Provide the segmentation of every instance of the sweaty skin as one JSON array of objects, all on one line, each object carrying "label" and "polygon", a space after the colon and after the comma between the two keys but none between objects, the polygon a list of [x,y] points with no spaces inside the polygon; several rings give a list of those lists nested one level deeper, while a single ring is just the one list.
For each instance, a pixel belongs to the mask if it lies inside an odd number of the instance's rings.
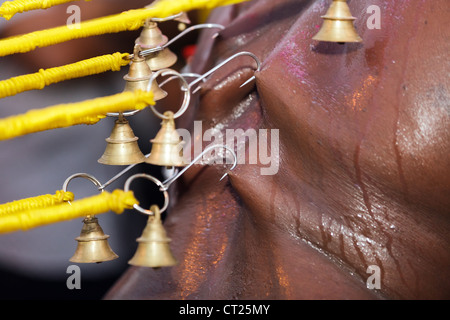
[{"label": "sweaty skin", "polygon": [[[255,64],[250,57],[240,57],[214,73],[202,87],[188,111],[178,122],[179,127],[192,128],[193,120],[201,120],[204,128],[279,129],[279,169],[276,175],[261,175],[260,169],[266,165],[239,164],[224,181],[218,182],[227,166],[194,166],[186,172],[172,191],[172,202],[165,223],[173,251],[179,262],[175,267],[155,269],[131,267],[108,293],[105,299],[450,299],[450,211],[450,192],[449,51],[448,0],[370,1],[347,1],[356,19],[355,26],[364,43],[344,45],[312,41],[330,1],[258,0],[236,6],[216,9],[209,20],[226,26],[220,37],[212,41],[210,31],[204,32],[190,67],[193,72],[203,73],[235,53],[249,50],[262,60],[262,70],[256,73],[256,81],[242,88],[240,84],[253,75]],[[371,4],[381,8],[381,29],[370,30],[365,23],[371,14],[366,11]],[[366,288],[369,266],[379,267],[382,287],[378,290]]]}]

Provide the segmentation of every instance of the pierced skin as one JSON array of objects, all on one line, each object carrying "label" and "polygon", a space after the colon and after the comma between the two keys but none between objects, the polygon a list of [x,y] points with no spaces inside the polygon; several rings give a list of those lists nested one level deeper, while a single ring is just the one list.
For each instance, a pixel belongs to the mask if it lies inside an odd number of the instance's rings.
[{"label": "pierced skin", "polygon": [[[445,22],[450,5],[447,0],[423,1],[349,1],[357,29],[364,42],[360,44],[319,43],[311,40],[321,24],[320,16],[326,11],[328,1],[259,0],[237,6],[222,8],[213,13],[210,20],[227,26],[213,44],[205,31],[191,66],[193,72],[204,73],[222,60],[240,51],[251,51],[263,61],[263,68],[256,76],[256,83],[239,89],[239,85],[252,76],[252,58],[237,59],[212,75],[199,94],[198,99],[177,126],[190,128],[193,120],[203,120],[203,127],[280,129],[279,170],[276,175],[260,175],[263,164],[240,164],[221,183],[217,182],[225,168],[195,166],[186,172],[176,189],[177,201],[170,210],[165,223],[174,253],[180,261],[177,267],[154,269],[131,267],[104,298],[113,299],[448,299],[450,295],[449,206],[450,176],[448,171],[450,146],[448,64],[447,60],[449,28]],[[379,4],[382,12],[382,30],[369,30],[366,26],[366,7]],[[366,289],[367,267],[377,265],[381,271],[381,290]]]}]

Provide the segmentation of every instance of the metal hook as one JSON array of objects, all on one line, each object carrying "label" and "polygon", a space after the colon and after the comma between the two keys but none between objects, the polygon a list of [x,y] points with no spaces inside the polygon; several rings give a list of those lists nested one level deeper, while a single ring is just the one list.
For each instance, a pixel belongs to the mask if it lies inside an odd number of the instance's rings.
[{"label": "metal hook", "polygon": [[[196,73],[181,73],[180,75],[185,78],[197,78],[201,77],[201,75]],[[159,84],[160,87],[164,86],[164,85],[173,80],[176,78],[176,75],[165,80]],[[203,79],[203,82],[206,82],[206,79]]]},{"label": "metal hook", "polygon": [[[102,186],[99,180],[97,179],[93,176],[86,173],[77,173],[68,177],[65,181],[62,188],[64,192],[67,192],[67,188],[69,183],[74,179],[80,177],[80,178],[84,178],[89,180],[98,187],[98,189],[102,191],[101,192],[105,191],[100,187]],[[70,204],[70,201],[67,202]]]},{"label": "metal hook", "polygon": [[[250,52],[243,51],[236,54],[230,57],[221,63],[202,75],[202,76],[196,79],[192,82],[189,85],[189,89],[190,88],[223,66],[232,60],[240,56],[246,55],[251,57],[255,60],[257,64],[257,68],[255,72],[259,72],[261,68],[261,63],[257,56],[254,54]],[[240,88],[241,88],[247,84],[255,79],[256,78],[253,74],[253,76],[240,86]],[[193,92],[193,94],[197,92],[200,88],[201,87],[197,87]]]},{"label": "metal hook", "polygon": [[[184,91],[184,99],[182,104],[179,110],[174,114],[173,118],[175,119],[181,116],[186,110],[190,102],[191,94],[189,89],[189,85],[185,78],[179,73],[171,69],[162,69],[153,73],[152,77],[150,78],[147,90],[150,91],[153,83],[158,76],[162,76],[173,75],[169,80],[169,81],[175,78],[179,78],[182,83],[181,90]],[[157,111],[153,105],[150,105],[150,107],[155,114],[162,119],[168,120],[170,118],[166,116]],[[164,82],[167,83],[168,81]]]},{"label": "metal hook", "polygon": [[[181,17],[183,16],[184,12],[180,12],[180,13],[170,16],[163,18],[152,18],[148,19],[154,22],[163,22],[172,20],[176,20]],[[145,8],[150,7],[151,7],[151,5],[150,5]]]},{"label": "metal hook", "polygon": [[[147,174],[142,173],[140,174],[136,174],[132,176],[129,177],[126,181],[124,187],[124,191],[127,192],[129,191],[131,182],[135,179],[138,178],[145,178],[152,181],[153,182],[158,186],[160,187],[160,191],[162,191],[164,196],[164,205],[162,209],[160,209],[160,213],[162,213],[168,208],[169,202],[169,195],[167,191],[168,190],[161,189],[164,187],[163,183],[159,181],[159,180],[152,176]],[[147,209],[144,209],[137,204],[134,204],[133,207],[138,211],[144,214],[148,215],[152,215],[156,214],[152,211]]]},{"label": "metal hook", "polygon": [[[191,22],[189,18],[187,16],[186,12],[182,11],[181,13],[175,14],[174,15],[162,18],[149,18],[148,20],[156,22],[163,22],[171,20],[174,20],[179,21],[183,23],[187,23],[190,24]],[[150,4],[144,7],[148,9],[153,7],[159,0],[155,0]]]},{"label": "metal hook", "polygon": [[[233,164],[230,168],[230,171],[234,169],[236,167],[237,163],[237,157],[235,153],[232,149],[225,145],[211,145],[213,146],[209,146],[202,151],[202,153],[197,156],[189,165],[185,167],[175,175],[168,179],[163,182],[160,190],[163,191],[167,190],[174,181],[178,179],[181,175],[200,159],[204,154],[212,149],[217,148],[223,148],[228,150],[233,156],[234,160]],[[221,177],[219,181],[223,180],[228,174],[228,172]]]},{"label": "metal hook", "polygon": [[[192,26],[186,29],[182,32],[163,45],[141,51],[140,50],[139,56],[144,57],[156,52],[161,51],[172,44],[176,41],[181,38],[185,35],[190,32],[198,29],[209,28],[216,28],[222,30],[226,29],[225,28],[224,26],[219,24],[208,23],[206,24],[200,24]],[[218,33],[217,33],[213,35],[213,39],[217,37]]]}]

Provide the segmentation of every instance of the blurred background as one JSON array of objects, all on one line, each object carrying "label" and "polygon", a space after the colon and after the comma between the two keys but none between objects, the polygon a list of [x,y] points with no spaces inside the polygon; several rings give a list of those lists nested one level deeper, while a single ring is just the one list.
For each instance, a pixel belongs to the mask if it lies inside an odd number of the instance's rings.
[{"label": "blurred background", "polygon": [[[77,246],[75,238],[79,236],[82,225],[82,218],[26,231],[0,235],[0,299],[100,299],[129,266],[128,261],[135,252],[137,245],[136,240],[141,234],[147,218],[131,209],[120,215],[110,212],[98,216],[100,226],[110,237],[108,242],[119,258],[115,260],[98,264],[77,264],[81,269],[81,290],[69,290],[66,285],[68,266],[75,264],[69,261]],[[105,150],[106,138],[110,135],[115,119],[108,117],[91,126],[84,125],[46,131],[0,142],[0,203],[4,203],[45,194],[52,194],[61,189],[66,178],[76,173],[89,173],[103,183],[122,170],[125,166],[107,166],[97,162]],[[54,67],[105,54],[117,52],[132,52],[135,40],[139,35],[140,30],[71,41],[22,54],[0,57],[0,80],[35,72],[42,68]],[[0,99],[0,118],[23,113],[29,110],[64,103],[76,102],[122,92],[125,84],[123,77],[128,71],[128,67],[124,67],[118,72],[111,72],[51,85],[41,90],[28,91],[14,96]],[[18,14],[8,21],[0,17],[0,38],[12,36],[65,24],[71,14],[66,11],[69,5],[78,5],[81,9],[81,21],[142,7],[151,3],[151,0],[130,0],[126,2],[113,0],[75,1],[44,10],[38,10]],[[143,153],[148,154],[151,148],[150,139],[154,138],[160,127],[160,120],[147,109],[128,119]],[[133,182],[133,190],[144,208],[154,203],[162,204],[162,195],[149,180]],[[198,35],[196,31],[177,41],[170,49],[180,57],[173,69],[180,71],[186,63],[186,49],[195,44]],[[98,194],[96,187],[87,179],[73,179],[67,189],[75,194],[75,200]],[[126,178],[137,172],[147,172],[159,179],[163,179],[160,168],[140,163],[123,177],[108,187],[108,191],[123,187]],[[177,21],[160,22],[159,27],[169,39],[179,33]],[[194,24],[198,13],[190,12],[189,17]]]}]

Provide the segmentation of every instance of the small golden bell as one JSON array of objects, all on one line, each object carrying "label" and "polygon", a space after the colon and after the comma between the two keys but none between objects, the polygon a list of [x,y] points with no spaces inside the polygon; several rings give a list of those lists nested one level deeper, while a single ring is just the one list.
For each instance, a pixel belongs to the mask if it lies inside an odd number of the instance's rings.
[{"label": "small golden bell", "polygon": [[348,42],[362,42],[362,40],[356,31],[353,22],[356,18],[352,16],[346,0],[334,0],[326,13],[322,18],[324,21],[322,26],[318,33],[313,38],[313,40],[333,42],[343,43]]},{"label": "small golden bell", "polygon": [[[134,51],[133,58],[130,65],[128,74],[123,77],[126,82],[124,91],[133,91],[137,90],[148,91],[148,84],[153,74],[153,72],[145,61],[145,59],[139,56],[140,46],[136,44]],[[166,92],[160,88],[156,81],[153,81],[151,89],[154,95],[154,101],[161,100],[167,96],[167,92]]]},{"label": "small golden bell", "polygon": [[110,235],[105,235],[102,229],[98,223],[98,219],[95,217],[88,217],[83,220],[83,226],[79,237],[75,238],[78,242],[77,248],[74,255],[70,259],[69,261],[77,263],[98,263],[113,260],[119,258],[110,247],[107,240]]},{"label": "small golden bell", "polygon": [[169,244],[171,240],[167,235],[162,223],[159,208],[153,205],[150,210],[155,213],[153,216],[149,216],[146,226],[141,236],[137,239],[138,247],[133,257],[128,263],[135,266],[150,267],[155,268],[173,266],[177,264],[177,261],[171,251]]},{"label": "small golden bell", "polygon": [[137,142],[138,138],[134,134],[127,120],[121,117],[115,121],[115,125],[110,136],[106,139],[107,145],[102,157],[97,162],[108,165],[127,165],[140,163],[144,162],[146,158],[140,149]]},{"label": "small golden bell", "polygon": [[[143,50],[156,48],[157,47],[162,46],[168,42],[168,38],[162,34],[161,30],[158,28],[157,23],[152,21],[149,19],[145,21],[143,29],[140,35],[136,40],[136,44],[138,44]],[[165,48],[160,51],[152,53],[146,57],[146,61],[148,65],[152,71],[157,71],[161,69],[169,68],[174,65],[177,61],[177,56],[171,51],[167,48]]]},{"label": "small golden bell", "polygon": [[154,139],[151,140],[152,146],[151,152],[148,158],[144,162],[160,166],[175,167],[185,166],[186,164],[183,158],[182,149],[183,142],[180,137],[175,128],[175,123],[173,117],[173,112],[169,111],[163,114],[169,119],[163,119],[161,128]]}]

